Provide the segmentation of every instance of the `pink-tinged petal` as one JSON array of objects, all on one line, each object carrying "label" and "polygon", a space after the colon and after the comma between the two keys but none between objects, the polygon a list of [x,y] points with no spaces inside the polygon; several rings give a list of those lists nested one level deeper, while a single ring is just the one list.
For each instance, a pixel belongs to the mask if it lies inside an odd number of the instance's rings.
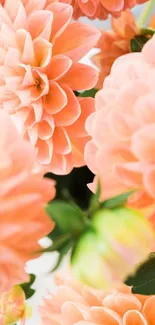
[{"label": "pink-tinged petal", "polygon": [[98,92],[97,93],[95,97],[95,104],[96,110],[99,110],[104,108],[109,102],[114,100],[116,95],[116,90],[114,89],[106,89],[106,91],[103,89]]},{"label": "pink-tinged petal", "polygon": [[12,97],[13,93],[6,87],[8,86],[0,86],[0,96],[1,100],[6,101],[12,99]]},{"label": "pink-tinged petal", "polygon": [[85,128],[89,135],[92,136],[93,134],[93,129],[94,119],[96,116],[96,112],[94,112],[90,114],[87,119],[85,123]]},{"label": "pink-tinged petal", "polygon": [[93,142],[94,141],[88,141],[88,142],[85,147],[84,155],[84,159],[86,163],[86,164],[91,171],[95,174],[99,172],[98,171],[96,164],[96,160],[97,148]]},{"label": "pink-tinged petal", "polygon": [[38,159],[40,163],[46,165],[50,164],[52,158],[53,152],[53,144],[51,140],[52,139],[45,141],[44,141],[40,139],[38,139],[36,146],[38,150]]},{"label": "pink-tinged petal", "polygon": [[145,317],[147,321],[147,324],[152,325],[154,325],[155,313],[155,307],[154,309],[155,303],[155,296],[151,296],[153,297],[148,298],[145,303],[143,309],[143,314]]},{"label": "pink-tinged petal", "polygon": [[[47,7],[48,10],[52,10],[51,11],[53,14],[53,20],[52,29],[51,40],[53,44],[57,38],[62,34],[67,26],[70,22],[72,17],[73,10],[72,6],[63,3],[57,2],[55,2],[53,3]],[[61,14],[61,18],[60,20],[60,16]]]},{"label": "pink-tinged petal", "polygon": [[78,63],[76,63],[72,65],[72,66],[66,74],[61,80],[61,82],[62,82],[69,85],[73,90],[85,90],[93,88],[97,84],[98,78],[98,74],[97,70],[91,67],[84,64]]},{"label": "pink-tinged petal", "polygon": [[25,107],[21,108],[18,110],[17,111],[15,114],[16,118],[19,118],[19,120],[21,123],[23,130],[24,128],[25,130],[24,125],[26,122],[32,109],[31,107]]},{"label": "pink-tinged petal", "polygon": [[146,44],[142,50],[142,55],[144,59],[145,60],[150,64],[155,65],[155,37],[154,37],[150,39]]},{"label": "pink-tinged petal", "polygon": [[25,29],[29,28],[28,27],[28,20],[25,9],[22,3],[20,2],[19,6],[18,11],[14,20],[13,25],[14,30]]},{"label": "pink-tinged petal", "polygon": [[15,92],[20,88],[18,87],[21,87],[23,79],[22,77],[17,75],[18,76],[14,75],[16,76],[5,77],[6,84],[9,90],[10,88],[10,91]]},{"label": "pink-tinged petal", "polygon": [[131,147],[133,152],[137,158],[143,161],[147,162],[151,162],[155,160],[155,135],[154,131],[155,127],[155,124],[152,123],[145,126],[135,133],[132,139]]},{"label": "pink-tinged petal", "polygon": [[7,13],[7,11],[3,8],[5,7],[0,6],[0,27],[1,25],[1,24],[5,24],[9,26],[10,27],[12,27],[12,23],[11,19]]},{"label": "pink-tinged petal", "polygon": [[55,114],[59,112],[67,105],[67,101],[68,101],[66,93],[59,85],[59,84],[53,81],[50,85],[49,92],[45,98],[44,105],[44,109],[45,109],[47,113],[51,114]]},{"label": "pink-tinged petal", "polygon": [[22,0],[22,1],[26,8],[26,13],[27,11],[28,15],[32,12],[37,10],[41,10],[45,8],[46,0],[43,0],[38,2],[38,0],[32,0],[34,1],[28,0],[30,1],[24,0]]},{"label": "pink-tinged petal", "polygon": [[67,57],[63,55],[57,55],[52,58],[50,63],[47,69],[47,73],[49,80],[58,80],[64,76],[70,68],[72,64],[72,60]]},{"label": "pink-tinged petal", "polygon": [[82,311],[78,305],[76,305],[76,303],[70,301],[66,301],[62,306],[62,316],[65,322],[69,325],[75,324],[76,323],[83,319],[83,316]]},{"label": "pink-tinged petal", "polygon": [[95,102],[93,98],[81,98],[79,101],[81,109],[81,113],[78,119],[71,125],[65,128],[70,136],[83,137],[87,136],[87,134],[88,134],[86,130],[85,125],[86,120],[94,110]]},{"label": "pink-tinged petal", "polygon": [[5,57],[7,50],[5,48],[1,47],[0,48],[0,65],[4,65]]},{"label": "pink-tinged petal", "polygon": [[0,31],[1,46],[8,47],[15,47],[16,49],[16,40],[15,33],[10,27],[5,24],[3,24]]},{"label": "pink-tinged petal", "polygon": [[43,68],[47,67],[51,59],[52,55],[52,44],[46,40],[41,38],[37,38],[36,40],[35,38],[33,45],[34,45],[34,49],[36,62],[36,66],[42,67]]},{"label": "pink-tinged petal", "polygon": [[70,125],[76,121],[80,115],[81,111],[80,105],[78,100],[76,96],[75,96],[73,92],[70,88],[66,86],[62,86],[62,88],[65,92],[67,96],[67,104],[61,111],[54,115],[55,122],[57,126],[66,126]]},{"label": "pink-tinged petal", "polygon": [[14,68],[12,69],[16,70],[16,66],[18,66],[21,62],[21,55],[19,51],[17,49],[13,48],[9,48],[7,53],[5,57],[5,60],[4,65],[9,68]]},{"label": "pink-tinged petal", "polygon": [[126,312],[126,313],[123,318],[123,324],[126,325],[148,325],[147,321],[145,319],[142,314],[138,311],[134,310],[133,310]]},{"label": "pink-tinged petal", "polygon": [[71,151],[71,143],[68,135],[65,129],[61,127],[56,127],[54,131],[53,137],[53,141],[54,151],[59,154],[66,155],[70,153]]},{"label": "pink-tinged petal", "polygon": [[[38,37],[45,39],[48,41],[50,40],[51,32],[52,28],[53,16],[52,12],[45,10],[39,10],[41,11],[36,11],[32,13],[29,17],[28,21],[29,31],[33,39],[35,39]],[[37,25],[37,29],[36,27]]]},{"label": "pink-tinged petal", "polygon": [[120,316],[113,310],[107,309],[109,308],[99,307],[92,307],[90,310],[90,317],[92,321],[96,324],[100,324],[117,325],[122,325],[122,320]]},{"label": "pink-tinged petal", "polygon": [[18,108],[20,104],[19,98],[17,96],[13,96],[13,93],[10,99],[3,102],[3,106],[4,110],[6,110],[9,114],[10,112],[10,114],[15,112]]},{"label": "pink-tinged petal", "polygon": [[21,53],[21,59],[22,63],[26,64],[35,65],[35,57],[33,43],[30,33],[29,34],[26,30],[22,29],[23,30],[18,30],[16,34],[16,40]]},{"label": "pink-tinged petal", "polygon": [[97,42],[100,36],[100,32],[96,29],[87,25],[82,23],[75,22],[73,23],[68,25],[63,34],[57,39],[56,39],[55,43],[53,47],[53,54],[64,54],[71,58],[74,62],[78,61],[84,57],[93,47]]},{"label": "pink-tinged petal", "polygon": [[118,180],[120,180],[120,182],[131,188],[137,188],[142,186],[142,182],[143,176],[142,177],[143,170],[143,166],[138,162],[134,162],[132,163],[126,163],[121,165],[116,165],[115,170]]},{"label": "pink-tinged petal", "polygon": [[107,119],[108,125],[111,131],[114,135],[115,136],[119,138],[117,139],[125,142],[130,140],[133,133],[139,128],[139,124],[136,118],[135,117],[128,114],[126,114],[122,115],[121,113],[113,112],[113,114],[109,114],[109,116]]},{"label": "pink-tinged petal", "polygon": [[134,107],[134,112],[136,117],[140,123],[144,125],[148,123],[155,123],[155,104],[154,106],[155,98],[155,94],[153,93],[151,93],[145,96],[140,97],[135,106]]}]

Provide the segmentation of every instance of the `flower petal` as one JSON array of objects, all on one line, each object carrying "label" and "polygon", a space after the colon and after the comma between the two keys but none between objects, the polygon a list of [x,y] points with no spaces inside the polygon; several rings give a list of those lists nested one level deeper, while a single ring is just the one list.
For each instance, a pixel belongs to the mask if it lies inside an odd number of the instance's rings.
[{"label": "flower petal", "polygon": [[88,52],[90,50],[91,50],[96,43],[100,36],[100,32],[96,29],[87,25],[82,23],[75,22],[73,23],[68,25],[63,34],[56,40],[54,45],[53,48],[53,53],[56,54],[64,54],[71,58],[74,62],[78,61],[84,57]]},{"label": "flower petal", "polygon": [[61,154],[65,155],[70,153],[71,151],[71,145],[69,137],[65,129],[61,127],[56,127],[54,131],[53,138],[54,151],[59,154]]},{"label": "flower petal", "polygon": [[81,111],[80,105],[78,100],[76,96],[75,96],[73,92],[69,87],[65,86],[62,87],[62,88],[65,92],[67,96],[67,104],[61,111],[54,115],[55,122],[57,126],[66,126],[70,125],[76,121],[80,115]]},{"label": "flower petal", "polygon": [[61,88],[59,84],[53,81],[50,85],[49,92],[45,98],[44,107],[47,113],[51,114],[55,114],[61,111],[67,104],[67,96],[65,91]]},{"label": "flower petal", "polygon": [[76,63],[72,65],[72,66],[69,70],[61,80],[61,82],[66,83],[74,90],[85,90],[93,88],[96,84],[98,80],[98,74],[97,70],[87,65],[79,63]]},{"label": "flower petal", "polygon": [[147,321],[145,319],[141,313],[135,310],[131,310],[127,312],[126,313],[123,318],[123,324],[126,325],[148,325]]}]

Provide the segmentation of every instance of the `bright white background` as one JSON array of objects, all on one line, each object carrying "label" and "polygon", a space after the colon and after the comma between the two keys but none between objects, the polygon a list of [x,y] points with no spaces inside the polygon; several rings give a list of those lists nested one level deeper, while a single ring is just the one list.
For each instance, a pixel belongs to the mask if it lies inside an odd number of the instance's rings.
[{"label": "bright white background", "polygon": [[[37,290],[35,294],[27,303],[33,306],[33,315],[31,319],[27,320],[26,325],[40,325],[38,307],[41,303],[42,301],[42,297],[48,296],[48,292],[54,290],[53,276],[50,272],[50,271],[55,263],[57,257],[57,253],[49,253],[43,255],[39,258],[35,260],[28,263],[27,267],[27,271],[36,275],[36,280],[33,286],[33,288]],[[110,29],[110,23],[109,21],[103,22],[98,21],[98,20],[91,22],[85,18],[84,17],[83,21],[90,24],[94,24],[97,27],[101,29]],[[44,247],[46,247],[50,245],[50,240],[45,238],[41,242]],[[139,14],[142,7],[143,6],[139,6],[134,9],[134,14],[138,17]],[[85,58],[84,61],[86,63],[91,64],[91,61],[89,59],[92,53],[90,53],[90,55]],[[155,13],[155,9],[154,7],[154,11]]]}]

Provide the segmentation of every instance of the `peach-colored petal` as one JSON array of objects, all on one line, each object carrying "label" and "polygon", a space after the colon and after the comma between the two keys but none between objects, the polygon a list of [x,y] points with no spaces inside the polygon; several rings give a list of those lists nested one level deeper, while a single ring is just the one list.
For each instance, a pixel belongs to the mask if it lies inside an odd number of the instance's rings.
[{"label": "peach-colored petal", "polygon": [[65,107],[59,112],[55,115],[55,121],[56,125],[61,126],[67,126],[71,124],[77,120],[80,115],[81,111],[80,106],[78,100],[74,95],[72,91],[69,87],[63,86],[62,87],[62,88],[65,92],[67,96],[67,103]]},{"label": "peach-colored petal", "polygon": [[56,153],[65,155],[70,153],[71,151],[71,145],[70,140],[67,133],[64,128],[58,127],[54,130],[53,141],[54,149]]},{"label": "peach-colored petal", "polygon": [[131,311],[133,310],[129,311],[125,314],[123,319],[124,323],[124,325],[136,325],[134,324],[141,325],[147,325],[147,322],[141,313],[137,311]]},{"label": "peach-colored petal", "polygon": [[[48,65],[48,70],[47,72],[49,80],[59,80],[61,78],[66,74],[69,69],[69,71],[71,70],[70,68],[72,64],[72,60],[67,57],[63,55],[57,55],[52,58],[49,67]],[[65,81],[63,78],[64,82],[63,80],[64,83],[68,83],[68,80]],[[73,78],[73,76],[70,77]]]},{"label": "peach-colored petal", "polygon": [[96,29],[85,24],[84,24],[75,22],[69,25],[68,25],[63,34],[56,40],[53,48],[53,52],[54,54],[58,54],[58,53],[67,55],[70,58],[75,62],[80,60],[96,43],[100,36],[100,32]]},{"label": "peach-colored petal", "polygon": [[[62,78],[61,82],[66,83],[74,90],[78,89],[81,90],[85,89],[89,89],[93,88],[93,84],[94,86],[97,82],[98,78],[98,71],[93,68],[89,67],[86,65],[80,63],[76,63],[72,65],[67,74]],[[86,78],[83,77],[86,76]]]},{"label": "peach-colored petal", "polygon": [[146,319],[148,324],[151,325],[153,325],[154,321],[155,313],[154,305],[155,301],[155,296],[153,296],[149,298],[145,301],[143,309],[143,313]]},{"label": "peach-colored petal", "polygon": [[[47,113],[52,114],[58,113],[60,111],[67,105],[67,97],[66,93],[59,85],[59,84],[53,81],[54,82],[51,82],[48,95],[47,95],[45,100],[44,107]],[[53,99],[53,95],[54,93],[54,97]]]},{"label": "peach-colored petal", "polygon": [[66,128],[67,131],[69,135],[75,137],[75,136],[79,137],[83,137],[87,136],[87,133],[85,125],[86,120],[88,116],[90,116],[91,113],[94,112],[94,101],[93,99],[88,97],[89,98],[83,98],[79,99],[79,103],[81,108],[81,113],[78,119],[71,125]]}]

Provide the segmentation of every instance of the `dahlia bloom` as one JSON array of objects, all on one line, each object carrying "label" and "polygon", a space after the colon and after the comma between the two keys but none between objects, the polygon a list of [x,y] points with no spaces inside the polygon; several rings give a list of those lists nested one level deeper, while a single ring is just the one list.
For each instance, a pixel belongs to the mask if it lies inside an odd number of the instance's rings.
[{"label": "dahlia bloom", "polygon": [[152,251],[154,243],[154,232],[152,226],[142,213],[133,209],[123,208],[118,208],[113,210],[103,209],[95,213],[92,220],[92,228],[80,238],[75,248],[71,259],[73,272],[80,281],[94,288],[108,290],[119,285],[130,275],[135,273],[136,268],[148,258],[148,256]]},{"label": "dahlia bloom", "polygon": [[[112,18],[111,23],[112,27],[112,31],[103,31],[99,40],[97,44],[97,48],[101,51],[92,57],[92,61],[96,64],[100,71],[98,82],[96,86],[99,89],[103,87],[103,83],[105,78],[110,74],[111,68],[113,64],[117,58],[123,55],[131,52],[130,43],[131,39],[135,37],[136,35],[140,35],[141,33],[136,24],[134,16],[131,11],[127,10],[124,12],[122,12],[120,18]],[[155,17],[154,15],[149,23],[149,28],[155,28]],[[148,38],[149,40],[149,35]]]},{"label": "dahlia bloom", "polygon": [[94,55],[92,59],[94,63],[99,67],[100,73],[98,82],[96,86],[98,89],[102,88],[104,79],[110,74],[111,68],[115,60],[119,57],[123,55],[131,52],[130,47],[130,42],[133,37],[138,34],[138,30],[134,16],[129,10],[121,13],[121,16],[118,18],[112,18],[111,23],[112,27],[112,31],[103,31],[101,36],[98,42],[97,47],[101,52],[95,55]]},{"label": "dahlia bloom", "polygon": [[38,149],[38,160],[40,164],[48,166],[48,171],[59,174],[69,173],[74,166],[78,167],[84,164],[83,153],[85,143],[89,140],[84,125],[86,117],[93,111],[93,99],[90,98],[78,100],[74,94],[73,90],[83,90],[91,88],[97,83],[97,74],[96,70],[84,64],[77,62],[94,46],[100,35],[100,32],[94,28],[81,23],[75,22],[71,23],[72,13],[72,7],[67,4],[56,2],[35,0],[27,1],[15,0],[12,7],[12,0],[6,0],[3,8],[0,4],[0,27],[1,33],[0,56],[0,106],[9,112],[12,116],[23,137],[31,142]]},{"label": "dahlia bloom", "polygon": [[20,286],[15,286],[8,292],[3,292],[0,296],[0,324],[3,325],[10,325],[14,324],[20,320],[24,320],[25,316],[26,309],[25,302],[25,294],[24,292]]},{"label": "dahlia bloom", "polygon": [[40,308],[41,320],[42,320],[41,324],[51,325],[55,324],[59,325],[59,324],[63,325],[67,324],[72,325],[76,324],[81,325],[98,325],[102,324],[111,325],[153,325],[155,321],[155,314],[154,310],[155,300],[155,296],[150,296],[150,297],[131,294],[130,287],[122,286],[119,290],[106,293],[100,290],[93,290],[85,286],[80,285],[78,282],[69,275],[57,278],[57,288],[55,293],[51,295],[48,299],[44,299],[44,305]]},{"label": "dahlia bloom", "polygon": [[28,275],[25,273],[24,266],[27,261],[35,257],[34,252],[40,248],[38,241],[40,239],[49,233],[53,228],[53,224],[44,211],[44,206],[50,199],[54,198],[55,190],[54,182],[42,177],[42,175],[35,172],[33,170],[36,159],[36,150],[28,143],[20,137],[15,127],[10,118],[4,110],[0,110],[0,221],[0,273],[1,277],[0,284],[0,291],[8,291],[13,285],[28,281],[29,279]]},{"label": "dahlia bloom", "polygon": [[148,1],[149,0],[85,0],[87,1],[79,0],[72,0],[72,4],[74,9],[74,18],[78,18],[81,16],[87,16],[91,19],[93,19],[98,18],[103,20],[107,18],[109,14],[113,15],[114,17],[118,17],[121,13],[121,12],[127,10],[125,9],[130,9],[134,7],[135,5],[144,3]]},{"label": "dahlia bloom", "polygon": [[[155,58],[155,36],[147,42],[140,53],[133,53],[125,55],[116,60],[112,68],[111,73],[105,80],[103,89],[98,92],[96,96],[96,111],[87,118],[86,127],[93,139],[86,145],[85,156],[85,160],[89,167],[100,179],[102,191],[101,192],[101,200],[107,199],[118,194],[135,189],[135,194],[131,197],[130,204],[140,207],[148,206],[154,203],[155,195],[155,165],[154,161],[155,143],[155,114],[154,110],[155,104]],[[95,192],[97,178],[89,187]]]}]

